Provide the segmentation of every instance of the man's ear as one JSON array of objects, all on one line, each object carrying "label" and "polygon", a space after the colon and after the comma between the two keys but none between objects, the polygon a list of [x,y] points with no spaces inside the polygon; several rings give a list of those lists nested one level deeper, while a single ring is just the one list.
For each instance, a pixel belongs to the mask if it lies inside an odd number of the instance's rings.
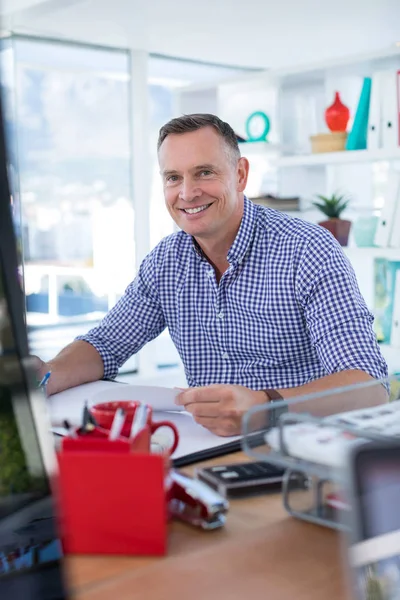
[{"label": "man's ear", "polygon": [[245,190],[247,183],[249,171],[249,162],[246,157],[241,157],[238,162],[237,169],[237,191],[242,192]]}]

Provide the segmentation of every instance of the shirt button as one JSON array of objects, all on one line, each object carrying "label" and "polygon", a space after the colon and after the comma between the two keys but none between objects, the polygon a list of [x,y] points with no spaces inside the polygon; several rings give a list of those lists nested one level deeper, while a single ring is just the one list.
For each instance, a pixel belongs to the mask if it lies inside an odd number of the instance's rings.
[{"label": "shirt button", "polygon": [[222,311],[217,314],[217,315],[219,319],[223,319],[223,313]]},{"label": "shirt button", "polygon": [[224,354],[223,352],[222,358],[224,359],[228,359],[229,357],[228,353],[226,351]]},{"label": "shirt button", "polygon": [[211,271],[208,272],[208,277],[212,278],[213,276],[213,272]]}]

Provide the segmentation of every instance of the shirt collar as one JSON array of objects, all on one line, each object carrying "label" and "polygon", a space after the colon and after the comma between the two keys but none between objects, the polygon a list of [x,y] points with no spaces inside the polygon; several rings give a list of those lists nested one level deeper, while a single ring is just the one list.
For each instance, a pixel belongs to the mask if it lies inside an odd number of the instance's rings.
[{"label": "shirt collar", "polygon": [[248,251],[252,242],[254,234],[256,221],[256,207],[245,195],[244,200],[244,208],[243,215],[238,233],[227,255],[227,259],[230,264],[240,264]]},{"label": "shirt collar", "polygon": [[198,259],[202,260],[206,260],[206,258],[201,248],[194,237],[192,236],[190,236],[192,241],[192,248],[196,255]]},{"label": "shirt collar", "polygon": [[[244,200],[244,207],[243,214],[239,230],[235,239],[227,255],[227,259],[230,264],[240,264],[243,260],[251,244],[253,238],[256,220],[256,207],[245,195]],[[192,237],[193,249],[200,260],[205,258],[204,254],[194,237]]]}]

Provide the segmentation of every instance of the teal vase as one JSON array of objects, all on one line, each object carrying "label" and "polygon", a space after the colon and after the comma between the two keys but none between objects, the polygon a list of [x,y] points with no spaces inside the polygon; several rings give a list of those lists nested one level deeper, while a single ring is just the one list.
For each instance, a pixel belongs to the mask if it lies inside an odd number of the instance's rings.
[{"label": "teal vase", "polygon": [[357,247],[374,247],[374,239],[379,219],[377,216],[370,216],[368,217],[360,217],[353,225],[353,234],[355,242]]}]

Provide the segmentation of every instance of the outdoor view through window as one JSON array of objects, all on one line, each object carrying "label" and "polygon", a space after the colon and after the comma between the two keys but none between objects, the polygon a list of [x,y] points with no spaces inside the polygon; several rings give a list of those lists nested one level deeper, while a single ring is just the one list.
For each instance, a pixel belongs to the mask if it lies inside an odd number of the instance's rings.
[{"label": "outdoor view through window", "polygon": [[[131,64],[129,51],[14,36],[0,42],[1,81],[10,154],[10,175],[16,223],[24,262],[23,276],[26,295],[28,333],[32,352],[47,361],[77,336],[95,325],[115,303],[135,276],[136,268],[135,257],[144,255],[164,237],[174,231],[174,225],[165,207],[156,151],[159,128],[180,110],[177,105],[177,92],[184,87],[233,76],[237,69],[155,56],[148,56],[147,88],[149,104],[148,147],[143,149],[149,161],[149,198],[132,198],[132,115],[136,101],[131,96]],[[170,366],[180,361],[167,330],[153,343],[157,366]],[[139,203],[148,207],[150,227],[148,248],[138,250],[135,238],[135,206]],[[133,357],[123,366],[126,372],[137,368],[137,357]]]}]

